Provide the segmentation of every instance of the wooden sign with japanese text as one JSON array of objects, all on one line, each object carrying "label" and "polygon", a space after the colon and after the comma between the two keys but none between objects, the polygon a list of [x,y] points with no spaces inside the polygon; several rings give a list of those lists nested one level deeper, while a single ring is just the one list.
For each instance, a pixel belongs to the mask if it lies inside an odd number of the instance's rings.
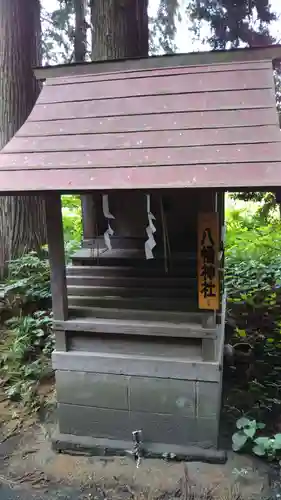
[{"label": "wooden sign with japanese text", "polygon": [[198,236],[197,262],[198,268],[198,301],[199,309],[214,310],[218,310],[220,306],[220,296],[219,273],[218,264],[220,243],[219,238],[219,220],[218,213],[214,212],[207,213],[198,213],[198,220],[197,228]]}]

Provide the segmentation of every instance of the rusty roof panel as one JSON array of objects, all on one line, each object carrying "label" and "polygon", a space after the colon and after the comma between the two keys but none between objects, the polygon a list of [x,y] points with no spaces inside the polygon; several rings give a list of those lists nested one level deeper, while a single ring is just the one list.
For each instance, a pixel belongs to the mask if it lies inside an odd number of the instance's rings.
[{"label": "rusty roof panel", "polygon": [[168,95],[209,92],[241,90],[266,89],[272,89],[272,75],[268,68],[248,71],[238,69],[231,72],[193,73],[186,72],[178,74],[177,71],[167,76],[167,75],[131,78],[127,78],[122,80],[94,81],[90,81],[86,83],[79,81],[71,84],[65,83],[63,95],[61,89],[61,85],[51,85],[47,84],[37,102],[41,104],[68,102],[72,102],[75,95],[75,101],[88,101],[102,99],[128,98],[130,97]]},{"label": "rusty roof panel", "polygon": [[147,70],[121,71],[116,71],[104,73],[85,74],[72,76],[51,77],[47,79],[48,86],[53,86],[85,83],[94,82],[103,82],[123,80],[155,78],[159,77],[192,75],[197,74],[204,75],[215,73],[222,73],[231,72],[230,77],[236,72],[247,72],[251,71],[254,72],[268,69],[272,67],[272,60],[260,60],[257,67],[257,62],[243,62],[227,64],[214,64],[191,66],[186,67],[174,66],[162,68],[151,68]]},{"label": "rusty roof panel", "polygon": [[227,167],[228,163],[269,162],[275,162],[281,160],[281,140],[280,142],[249,144],[208,146],[151,148],[147,149],[140,148],[138,149],[85,151],[79,151],[28,153],[9,153],[1,155],[1,167],[10,171],[22,169],[28,171],[34,169],[54,169],[58,168],[62,169],[73,168],[79,169],[98,168],[112,168],[131,167],[135,166],[141,169],[144,165],[152,167],[167,165],[192,165],[224,163]]},{"label": "rusty roof panel", "polygon": [[[280,131],[275,124],[266,126],[226,128],[216,128],[208,130],[204,129],[180,130],[171,130],[153,131],[129,132],[94,134],[83,134],[76,136],[73,134],[59,135],[59,147],[61,152],[78,151],[89,151],[141,149],[166,148],[171,144],[173,148],[178,147],[184,148],[198,146],[211,146],[265,143],[280,142]],[[15,137],[13,143],[6,146],[5,152],[20,153],[30,153],[51,152],[57,151],[53,136],[45,136],[25,137],[21,136]]]},{"label": "rusty roof panel", "polygon": [[67,120],[59,119],[48,121],[32,121],[28,120],[15,136],[18,137],[33,137],[56,136],[67,135],[76,136],[78,131],[81,136],[89,134],[95,134],[99,137],[100,134],[154,131],[192,130],[197,131],[206,129],[211,130],[229,128],[246,128],[251,127],[255,133],[255,127],[276,126],[279,122],[275,107],[267,108],[260,108],[248,110],[239,110],[238,114],[236,110],[209,111],[193,112],[191,117],[189,111],[178,113],[172,117],[170,113],[162,113],[157,115],[149,114],[107,117],[107,119],[95,118],[84,118]]},{"label": "rusty roof panel", "polygon": [[272,163],[256,162],[258,163],[240,164],[224,164],[180,166],[160,166],[161,174],[158,168],[146,167],[140,169],[136,167],[99,169],[100,168],[82,169],[55,169],[51,171],[47,169],[42,170],[32,169],[32,175],[28,176],[26,171],[20,169],[15,175],[8,171],[0,172],[1,191],[5,192],[28,191],[28,192],[57,190],[63,192],[121,189],[142,189],[187,188],[238,188],[248,188],[252,186],[261,186],[265,188],[273,188],[280,185],[281,173],[281,162]]},{"label": "rusty roof panel", "polygon": [[[34,121],[64,119],[70,119],[90,117],[98,117],[106,119],[113,116],[132,115],[138,115],[148,111],[152,114],[165,113],[180,113],[186,111],[192,113],[197,111],[201,112],[208,111],[234,110],[258,108],[268,108],[272,107],[274,97],[272,89],[267,88],[265,89],[259,89],[223,92],[225,91],[211,92],[177,94],[131,97],[111,99],[102,99],[87,101],[78,101],[43,104],[37,104],[31,114],[29,120]],[[189,120],[193,119],[190,113]]]},{"label": "rusty roof panel", "polygon": [[272,62],[268,61],[238,62],[205,66],[193,66],[117,72],[53,78],[44,86],[37,102],[27,121],[0,154],[0,191],[61,190],[113,189],[177,187],[216,187],[271,186],[276,185],[281,166],[281,140],[274,93]]}]

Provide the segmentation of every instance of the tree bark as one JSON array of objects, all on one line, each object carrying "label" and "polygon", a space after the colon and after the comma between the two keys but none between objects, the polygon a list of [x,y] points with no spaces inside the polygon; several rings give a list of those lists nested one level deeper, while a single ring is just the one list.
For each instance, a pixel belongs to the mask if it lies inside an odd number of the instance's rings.
[{"label": "tree bark", "polygon": [[92,42],[92,59],[97,60],[148,57],[148,16],[147,12],[148,0],[92,0],[91,5],[91,22],[93,27]]},{"label": "tree bark", "polygon": [[[148,15],[147,11],[148,5],[148,0],[91,0],[91,23],[93,28],[92,37],[92,61],[103,60],[148,57]],[[134,224],[127,209],[122,209],[119,220],[114,222],[118,227],[116,236],[121,236],[120,241],[127,239],[134,235]],[[104,220],[103,215],[96,205],[96,226],[100,235]],[[87,218],[89,227],[93,227],[95,216],[93,212],[91,217],[84,209],[84,214]],[[120,193],[116,193],[115,200],[115,204],[123,206],[122,200],[124,195]],[[135,209],[143,211],[142,200],[135,201]],[[101,203],[99,198],[96,203]],[[89,220],[92,216],[92,224]]]},{"label": "tree bark", "polygon": [[[33,74],[32,68],[40,63],[40,39],[41,35],[40,16],[40,0],[0,0],[0,140],[0,149],[11,139],[26,120],[32,109],[39,93],[40,89]],[[10,196],[8,197],[0,197],[0,233],[1,237],[0,254],[0,276],[3,276],[8,261],[19,256],[26,251],[37,250],[46,242],[45,207],[43,199],[39,196]]]},{"label": "tree bark", "polygon": [[[75,62],[84,62],[86,57],[87,37],[86,8],[86,4],[85,0],[74,0],[75,22],[74,56]],[[96,233],[96,226],[93,195],[81,195],[82,215],[82,221],[83,243],[85,246],[89,241],[90,245]]]},{"label": "tree bark", "polygon": [[85,0],[74,0],[75,22],[75,28],[74,51],[74,58],[75,62],[84,62],[86,57],[87,37],[86,9],[86,4]]}]

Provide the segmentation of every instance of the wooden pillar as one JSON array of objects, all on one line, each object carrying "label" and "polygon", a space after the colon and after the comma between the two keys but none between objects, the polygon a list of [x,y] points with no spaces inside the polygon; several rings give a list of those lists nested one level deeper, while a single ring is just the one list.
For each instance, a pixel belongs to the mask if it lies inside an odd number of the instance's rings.
[{"label": "wooden pillar", "polygon": [[[55,321],[65,321],[68,317],[68,311],[67,290],[66,281],[65,260],[64,249],[63,228],[61,206],[61,198],[59,193],[51,193],[46,195],[45,199],[46,209],[46,220],[47,230],[48,248],[51,277],[51,283],[52,303],[53,317]],[[66,350],[65,332],[55,332],[56,336],[56,348],[59,350]]]},{"label": "wooden pillar", "polygon": [[93,194],[81,195],[82,215],[83,241],[83,247],[93,243],[96,236],[96,228],[95,205],[94,198]]},{"label": "wooden pillar", "polygon": [[216,208],[219,214],[219,220],[220,242],[220,250],[221,258],[219,262],[220,290],[221,303],[220,306],[220,319],[221,317],[222,309],[223,305],[222,302],[224,294],[224,276],[225,254],[224,256],[225,248],[225,192],[221,191],[222,192],[217,192],[216,197]]},{"label": "wooden pillar", "polygon": [[[204,189],[200,194],[199,212],[204,212],[208,213],[217,211],[216,200],[216,194],[215,190],[211,189]],[[216,354],[216,339],[212,338],[205,337],[202,341],[202,357],[204,361],[214,361]],[[215,329],[217,324],[217,310],[206,310],[203,326],[207,326]]]}]

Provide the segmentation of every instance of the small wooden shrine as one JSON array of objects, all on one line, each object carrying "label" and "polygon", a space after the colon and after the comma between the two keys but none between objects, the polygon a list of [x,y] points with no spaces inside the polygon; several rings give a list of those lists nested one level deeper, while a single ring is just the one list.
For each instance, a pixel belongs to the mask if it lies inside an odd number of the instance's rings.
[{"label": "small wooden shrine", "polygon": [[[35,106],[26,123],[0,153],[0,192],[45,196],[46,206],[56,348],[53,355],[58,401],[58,435],[53,439],[57,449],[84,448],[122,453],[133,448],[132,436],[137,431],[141,453],[189,455],[199,448],[217,448],[221,394],[225,296],[223,286],[224,246],[224,192],[229,189],[273,190],[281,185],[281,140],[274,93],[273,61],[281,56],[281,48],[277,46],[260,49],[154,57],[140,60],[130,60],[51,67],[36,70],[36,77],[46,82]],[[73,257],[72,265],[65,268],[63,234],[60,197],[61,193],[80,193],[83,197],[84,239],[82,247]]]}]

